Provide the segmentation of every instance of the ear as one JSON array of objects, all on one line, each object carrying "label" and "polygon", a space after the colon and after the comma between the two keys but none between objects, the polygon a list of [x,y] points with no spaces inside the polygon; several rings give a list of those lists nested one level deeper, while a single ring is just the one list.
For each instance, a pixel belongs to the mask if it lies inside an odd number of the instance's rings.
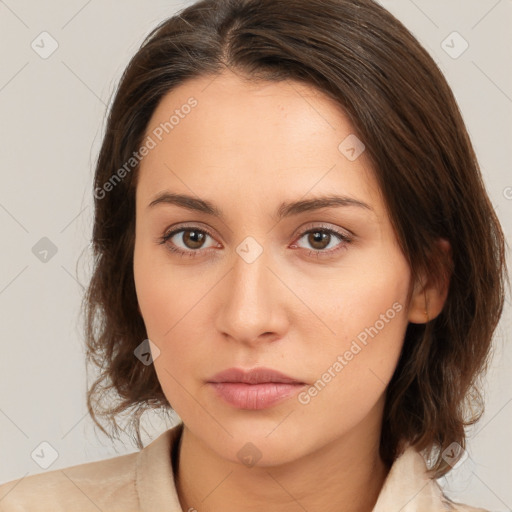
[{"label": "ear", "polygon": [[[428,279],[423,276],[414,284],[412,296],[409,304],[408,317],[409,322],[419,324],[425,323],[437,317],[441,312],[443,308],[448,294],[450,278],[445,266],[439,271],[443,274]],[[446,239],[438,239],[436,243],[447,259],[451,261],[451,247],[449,243]]]}]

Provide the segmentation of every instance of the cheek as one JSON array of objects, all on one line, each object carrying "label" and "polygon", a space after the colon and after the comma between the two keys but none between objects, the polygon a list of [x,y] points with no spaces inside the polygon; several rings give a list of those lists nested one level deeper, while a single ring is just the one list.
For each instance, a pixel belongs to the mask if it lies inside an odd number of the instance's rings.
[{"label": "cheek", "polygon": [[134,278],[137,298],[149,338],[156,341],[163,340],[164,336],[172,328],[178,319],[179,311],[187,300],[188,287],[179,282],[179,272],[170,273],[171,267],[165,256],[165,248],[158,246],[152,247],[151,242],[142,236],[135,242],[134,257]]},{"label": "cheek", "polygon": [[187,374],[186,369],[193,367],[194,359],[193,355],[190,351],[194,345],[196,334],[192,332],[187,324],[188,319],[185,311],[180,311],[183,304],[189,302],[175,282],[171,282],[153,267],[144,264],[144,259],[135,262],[134,271],[137,295],[141,312],[149,339],[158,347],[159,352],[157,357],[153,354],[154,367],[163,391],[170,404],[180,415],[185,414],[189,406],[187,399],[187,394],[183,392],[183,387],[188,388],[186,381]]},{"label": "cheek", "polygon": [[298,296],[303,297],[311,313],[307,316],[309,320],[296,318],[292,321],[299,324],[301,330],[309,330],[307,338],[315,339],[314,332],[326,334],[327,345],[338,349],[362,332],[376,324],[383,338],[396,339],[396,334],[403,331],[407,323],[405,316],[410,276],[408,264],[398,248],[376,244],[372,247],[358,249],[348,253],[337,269],[328,269],[328,273],[317,273],[306,277],[294,271],[286,276],[288,282],[294,282],[294,290]]},{"label": "cheek", "polygon": [[186,394],[183,390],[192,373],[190,369],[196,366],[198,360],[205,355],[207,341],[197,319],[206,313],[202,310],[204,304],[201,300],[211,286],[190,278],[190,273],[180,272],[179,266],[173,269],[169,263],[158,251],[136,245],[134,253],[134,276],[137,298],[146,329],[148,337],[159,349],[159,355],[154,360],[155,369],[167,399],[178,409]]},{"label": "cheek", "polygon": [[[316,368],[315,383],[303,396],[303,404],[310,403],[320,412],[334,403],[342,405],[344,417],[355,421],[372,407],[384,391],[392,376],[399,358],[407,325],[406,302],[409,280],[409,267],[400,252],[387,259],[375,257],[372,261],[359,261],[361,272],[357,272],[354,264],[350,271],[342,272],[325,293],[314,292],[320,304],[326,304],[325,309],[319,308],[319,315],[334,333],[321,343],[322,350],[312,351],[309,355],[310,368]],[[314,340],[313,329],[306,337]],[[334,416],[340,414],[333,411]]]},{"label": "cheek", "polygon": [[322,369],[320,389],[324,381],[328,381],[332,373],[336,375],[322,392],[323,397],[317,402],[327,405],[334,402],[344,404],[345,412],[351,412],[354,419],[361,413],[370,408],[384,391],[392,376],[399,358],[408,321],[406,303],[409,271],[405,261],[397,254],[393,265],[368,265],[364,275],[347,276],[342,285],[342,292],[336,308],[332,308],[329,318],[337,333],[335,342],[327,353],[322,351],[317,367]]}]

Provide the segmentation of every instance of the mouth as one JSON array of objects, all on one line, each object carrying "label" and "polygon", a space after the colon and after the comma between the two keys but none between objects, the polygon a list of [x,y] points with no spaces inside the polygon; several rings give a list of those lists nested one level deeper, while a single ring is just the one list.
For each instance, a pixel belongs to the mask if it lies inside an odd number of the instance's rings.
[{"label": "mouth", "polygon": [[259,368],[247,371],[236,368],[231,368],[215,375],[207,381],[219,397],[225,402],[238,409],[259,410],[270,407],[294,395],[307,384],[302,381],[295,379],[275,370],[264,368]]}]

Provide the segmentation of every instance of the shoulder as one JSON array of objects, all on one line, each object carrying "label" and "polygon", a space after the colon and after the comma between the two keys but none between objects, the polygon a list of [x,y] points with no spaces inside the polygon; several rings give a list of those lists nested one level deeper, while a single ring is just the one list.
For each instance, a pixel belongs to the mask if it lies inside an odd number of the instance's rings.
[{"label": "shoulder", "polygon": [[136,475],[136,464],[138,452],[98,461],[91,462],[23,477],[0,485],[0,512],[15,512],[28,511],[39,512],[48,511],[57,512],[64,511],[69,512],[74,510],[83,512],[103,510],[104,512],[117,510],[127,512],[138,509],[138,501],[135,487]]},{"label": "shoulder", "polygon": [[171,457],[182,432],[183,422],[164,432],[141,450],[130,454],[68,467],[38,474],[26,476],[0,485],[0,512],[137,512],[143,510],[168,510],[177,511],[181,510],[172,472]]}]

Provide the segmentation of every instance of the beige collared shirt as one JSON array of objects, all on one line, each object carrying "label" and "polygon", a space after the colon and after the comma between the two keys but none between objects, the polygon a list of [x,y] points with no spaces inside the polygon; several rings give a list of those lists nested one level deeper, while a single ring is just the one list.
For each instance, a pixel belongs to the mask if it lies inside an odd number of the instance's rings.
[{"label": "beige collared shirt", "polygon": [[[0,512],[99,512],[189,512],[182,510],[175,487],[170,454],[175,450],[182,431],[183,423],[179,424],[163,433],[140,451],[134,453],[28,476],[0,485]],[[437,482],[426,476],[426,465],[421,455],[409,446],[393,464],[380,493],[373,512],[435,512],[448,511],[481,512],[487,511],[451,502],[443,494]]]}]

